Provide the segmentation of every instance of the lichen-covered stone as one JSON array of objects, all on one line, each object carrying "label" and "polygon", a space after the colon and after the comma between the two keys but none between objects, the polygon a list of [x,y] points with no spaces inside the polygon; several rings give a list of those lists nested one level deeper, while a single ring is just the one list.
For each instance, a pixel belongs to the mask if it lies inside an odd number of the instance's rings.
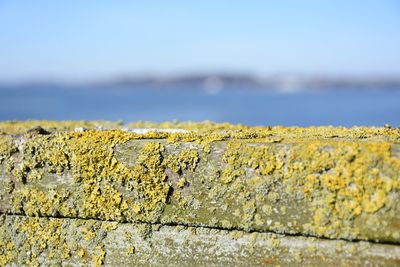
[{"label": "lichen-covered stone", "polygon": [[[157,125],[146,123],[133,124],[129,127],[179,127],[189,132],[165,132],[151,131],[144,134],[132,133],[120,126],[99,128],[89,123],[24,122],[20,123],[0,123],[0,185],[0,212],[30,216],[93,219],[121,222],[136,222],[211,227],[236,230],[285,233],[352,240],[365,240],[400,243],[400,192],[400,130],[395,128],[351,128],[317,127],[305,128],[259,127],[208,123],[196,124],[186,123],[174,124],[168,123]],[[28,127],[39,125],[45,131],[29,131]],[[73,128],[88,125],[85,130]]]},{"label": "lichen-covered stone", "polygon": [[232,231],[195,227],[121,223],[92,220],[48,218],[36,218],[24,216],[8,215],[1,215],[0,220],[0,266],[158,266],[294,266],[398,266],[400,259],[400,247],[395,245],[388,245],[363,242],[354,242],[320,239],[309,237],[291,236],[269,233],[249,233],[241,231]]}]

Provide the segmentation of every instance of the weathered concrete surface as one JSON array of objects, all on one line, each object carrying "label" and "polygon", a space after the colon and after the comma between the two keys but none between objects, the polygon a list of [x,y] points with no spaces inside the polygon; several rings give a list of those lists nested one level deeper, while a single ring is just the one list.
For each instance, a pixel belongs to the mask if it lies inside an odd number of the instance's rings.
[{"label": "weathered concrete surface", "polygon": [[[213,245],[189,236],[203,247],[196,252],[196,262],[219,265],[223,263],[235,265],[259,264],[262,253],[244,257],[242,243],[227,239],[237,247],[226,255],[220,243],[224,235],[235,233],[246,236],[263,236],[270,232],[304,237],[278,236],[295,244],[312,240],[329,244],[344,243],[354,246],[354,250],[363,250],[366,244],[391,253],[350,254],[349,264],[368,263],[372,254],[371,262],[398,263],[398,245],[371,244],[375,242],[400,244],[400,130],[393,128],[335,128],[331,127],[307,128],[256,127],[210,124],[182,124],[181,129],[172,131],[171,124],[162,124],[166,129],[158,131],[154,125],[146,125],[153,129],[132,129],[105,122],[98,123],[76,122],[60,123],[44,122],[42,127],[32,127],[39,123],[0,123],[0,213],[6,214],[4,221],[11,220],[3,229],[17,244],[0,243],[1,258],[14,248],[31,244],[27,241],[14,240],[14,236],[20,234],[15,220],[24,220],[35,229],[40,226],[31,217],[41,217],[41,223],[58,222],[47,235],[49,239],[57,238],[65,223],[84,222],[94,219],[97,224],[110,225],[135,229],[144,225],[153,225],[174,233],[182,228],[208,232],[200,237],[210,241],[209,233],[222,236],[210,251],[204,248]],[[287,247],[280,247],[279,255],[270,254],[283,264],[292,264],[295,260]],[[176,254],[180,251],[190,252],[183,242],[174,241],[172,252],[178,263],[183,262]],[[158,255],[142,261],[163,262],[164,254],[149,247],[148,255]],[[304,253],[312,266],[322,259],[324,244],[315,249],[319,259]],[[109,229],[96,228],[91,235],[108,236]],[[9,262],[22,263],[27,257],[19,256]],[[327,256],[326,264],[334,264],[333,253]],[[341,241],[314,239],[305,236],[347,240]],[[118,255],[121,251],[112,252],[111,247],[108,255]],[[132,263],[142,263],[133,256]],[[115,260],[126,259],[121,256],[115,256]],[[53,246],[47,253],[59,249]],[[371,243],[349,241],[365,240]],[[93,247],[88,247],[89,253],[93,253]],[[83,250],[74,250],[82,256]],[[110,256],[110,266],[115,264]],[[52,257],[59,261],[60,255]],[[100,257],[105,250],[99,250]],[[173,264],[173,258],[168,263]]]},{"label": "weathered concrete surface", "polygon": [[[65,217],[92,218],[125,222],[155,222],[237,229],[278,232],[348,239],[359,239],[400,242],[400,217],[399,184],[400,162],[397,143],[353,140],[310,140],[281,142],[277,143],[251,139],[215,141],[204,144],[184,141],[170,142],[166,139],[130,139],[138,136],[120,132],[97,131],[80,133],[30,134],[7,139],[15,146],[0,166],[0,211],[4,213]],[[115,143],[117,138],[123,138],[120,144]]]},{"label": "weathered concrete surface", "polygon": [[34,265],[51,266],[97,266],[101,265],[112,266],[278,266],[398,266],[400,262],[400,247],[395,245],[373,244],[366,242],[350,242],[301,237],[294,237],[269,233],[249,233],[241,231],[230,231],[213,229],[142,224],[125,224],[91,220],[44,218],[35,218],[23,216],[3,215],[0,219],[0,265],[15,266]]}]

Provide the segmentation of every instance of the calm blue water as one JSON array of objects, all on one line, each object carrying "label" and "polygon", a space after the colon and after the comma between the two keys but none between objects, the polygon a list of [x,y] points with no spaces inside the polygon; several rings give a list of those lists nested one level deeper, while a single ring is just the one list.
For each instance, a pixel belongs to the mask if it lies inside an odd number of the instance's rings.
[{"label": "calm blue water", "polygon": [[122,120],[126,122],[141,120],[150,121],[180,120],[184,121],[188,120],[195,121],[210,120],[221,122],[241,123],[251,125],[296,125],[300,126],[321,125],[340,125],[344,126],[363,125],[372,125],[381,126],[387,123],[397,127],[400,126],[400,90],[359,90],[355,89],[341,90],[331,90],[323,92],[274,93],[255,89],[237,88],[225,89],[217,94],[211,95],[200,89],[180,88],[101,88],[25,88],[0,88],[0,120],[18,120],[35,119],[58,120]]}]

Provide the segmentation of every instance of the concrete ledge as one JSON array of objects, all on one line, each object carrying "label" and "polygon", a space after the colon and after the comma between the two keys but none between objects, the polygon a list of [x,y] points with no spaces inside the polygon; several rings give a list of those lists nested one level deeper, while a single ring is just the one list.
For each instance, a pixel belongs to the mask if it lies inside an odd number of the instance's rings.
[{"label": "concrete ledge", "polygon": [[241,231],[229,231],[214,229],[142,224],[125,224],[91,220],[42,218],[2,215],[0,219],[0,265],[17,266],[30,265],[52,266],[50,265],[77,266],[152,266],[284,266],[397,266],[400,261],[400,247],[393,245],[373,244],[366,242],[350,242],[301,237],[294,237],[269,233],[249,233]]},{"label": "concrete ledge", "polygon": [[[313,127],[309,128],[253,127],[211,123],[193,124],[156,124],[136,123],[127,127],[107,122],[5,122],[0,124],[0,211],[9,222],[1,230],[12,239],[20,233],[14,223],[24,220],[29,224],[39,220],[45,224],[58,221],[53,231],[62,231],[64,223],[90,221],[119,228],[160,227],[174,233],[180,229],[193,229],[189,232],[204,231],[204,246],[212,246],[210,232],[222,236],[234,233],[248,237],[274,235],[288,244],[265,261],[292,264],[296,259],[283,252],[302,242],[315,241],[330,244],[343,243],[364,249],[364,244],[378,248],[393,249],[396,254],[380,256],[378,252],[351,254],[347,259],[353,264],[384,259],[396,262],[397,245],[400,241],[400,130],[395,128],[356,128]],[[236,265],[256,264],[262,262],[262,252],[254,257],[219,256],[224,250],[217,241],[214,253],[199,251],[195,262],[219,265],[223,262]],[[240,244],[226,237],[239,250],[233,250],[235,255],[244,251]],[[14,245],[3,243],[0,247],[3,254]],[[318,244],[316,254],[330,257]],[[21,263],[25,256],[19,256],[9,261]],[[322,260],[307,256],[311,265]],[[172,253],[186,250],[176,245]],[[146,253],[152,255],[159,252],[150,248]],[[108,255],[117,255],[121,252],[107,251]],[[27,241],[21,241],[16,247],[25,246]],[[94,255],[93,247],[88,247],[89,254]],[[195,243],[201,240],[188,236]],[[299,245],[299,251],[306,248]],[[141,261],[132,258],[133,263]],[[95,229],[94,235],[101,234]],[[164,255],[154,260],[160,261]],[[34,223],[33,227],[41,227]]]}]

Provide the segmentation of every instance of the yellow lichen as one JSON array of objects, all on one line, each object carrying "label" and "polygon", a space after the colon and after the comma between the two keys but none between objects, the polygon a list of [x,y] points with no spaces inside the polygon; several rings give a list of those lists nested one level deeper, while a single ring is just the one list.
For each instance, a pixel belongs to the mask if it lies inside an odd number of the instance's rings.
[{"label": "yellow lichen", "polygon": [[314,222],[320,234],[343,227],[344,223],[364,213],[375,213],[384,206],[391,191],[399,189],[399,176],[396,170],[400,170],[400,159],[391,156],[391,143],[377,142],[361,143],[340,141],[340,142],[315,142],[311,144],[297,144],[288,160],[286,177],[305,177],[305,180],[298,180],[297,185],[303,188],[306,195],[324,201],[316,202],[317,207],[314,217]]},{"label": "yellow lichen", "polygon": [[130,245],[128,248],[128,254],[134,254],[136,249],[133,245]]},{"label": "yellow lichen", "polygon": [[[297,225],[295,231],[306,229],[307,233],[322,236],[337,236],[341,234],[354,239],[358,230],[353,223],[358,217],[378,213],[391,203],[390,195],[400,188],[399,175],[400,166],[398,154],[392,147],[400,141],[400,130],[393,128],[371,128],[355,127],[350,129],[329,127],[294,128],[276,127],[250,127],[206,122],[199,124],[186,123],[156,125],[160,127],[188,129],[186,133],[151,132],[146,134],[137,134],[116,130],[91,130],[80,132],[70,131],[72,125],[42,124],[51,134],[25,133],[29,125],[8,124],[0,123],[4,133],[23,133],[13,137],[0,135],[0,157],[7,160],[10,171],[16,179],[26,185],[15,189],[12,196],[15,211],[36,216],[75,216],[120,221],[138,221],[154,222],[160,217],[169,199],[173,197],[178,208],[174,219],[196,224],[197,216],[207,217],[197,212],[199,207],[209,205],[207,201],[223,199],[225,205],[233,205],[234,214],[220,205],[213,207],[219,214],[214,224],[221,225],[234,218],[239,220],[229,223],[249,230],[253,227],[269,228],[290,227]],[[293,211],[290,206],[282,208],[288,198],[293,202],[294,196],[312,212],[303,226],[287,218]],[[115,151],[118,146],[135,139],[148,139],[140,149],[132,150],[132,164],[127,164],[116,158]],[[44,179],[72,179],[75,191],[63,192],[62,186],[53,190]],[[189,185],[194,182],[204,184],[206,198],[200,198]],[[210,170],[202,164],[208,160],[216,163]],[[34,188],[29,188],[30,182],[40,184],[42,180],[45,185]],[[146,128],[150,124],[144,123],[130,126]],[[200,172],[193,177],[185,174],[196,172],[200,165]],[[223,156],[216,160],[209,152]],[[175,146],[176,150],[171,153],[169,146]],[[279,214],[282,221],[275,221]],[[181,145],[189,141],[191,146]],[[14,143],[18,143],[19,154],[16,148]]]},{"label": "yellow lichen", "polygon": [[178,155],[178,156],[173,155],[169,155],[164,162],[165,166],[171,169],[175,172],[177,173],[187,169],[193,171],[196,169],[197,164],[199,160],[199,155],[197,150],[193,149],[182,149]]},{"label": "yellow lichen", "polygon": [[[166,198],[169,188],[162,166],[162,157],[161,152],[165,149],[160,143],[149,143],[144,146],[137,160],[137,164],[130,170],[115,158],[114,153],[115,146],[136,137],[135,135],[119,131],[88,131],[86,132],[70,132],[53,136],[37,136],[27,141],[24,145],[23,161],[13,171],[14,175],[21,180],[31,181],[35,177],[40,180],[43,172],[60,174],[66,171],[70,171],[76,183],[80,183],[83,189],[84,197],[82,207],[83,215],[89,217],[98,217],[115,220],[132,215],[123,213],[128,210],[130,206],[134,205],[134,211],[138,213],[142,212],[147,216],[161,204],[166,202]],[[20,203],[21,198],[26,201],[25,207],[31,210],[29,205],[34,204],[42,214],[49,214],[55,203],[48,199],[44,192],[21,191],[15,202]],[[132,204],[132,200],[127,203],[115,186],[125,184],[128,190],[133,186],[138,192],[139,199]],[[192,151],[184,151],[177,161],[182,168],[196,168],[196,159]],[[68,212],[64,209],[63,216],[69,216]],[[186,154],[191,157],[184,158]]]},{"label": "yellow lichen", "polygon": [[106,254],[106,252],[104,248],[104,244],[103,246],[102,244],[98,246],[97,245],[95,254],[96,253],[93,258],[94,266],[94,267],[98,267],[103,266],[105,260]]},{"label": "yellow lichen", "polygon": [[81,248],[79,248],[77,252],[77,255],[81,258],[85,258],[87,253],[86,253],[85,249]]},{"label": "yellow lichen", "polygon": [[0,163],[1,165],[2,161],[17,151],[17,149],[11,138],[7,136],[4,136],[0,135]]},{"label": "yellow lichen", "polygon": [[96,236],[96,234],[94,230],[92,229],[93,225],[94,224],[90,224],[84,227],[80,228],[80,231],[86,241],[91,240]]},{"label": "yellow lichen", "polygon": [[19,211],[19,209],[23,209],[24,213],[30,216],[56,215],[60,213],[63,214],[74,214],[72,209],[63,201],[69,197],[69,193],[62,190],[55,191],[51,190],[46,193],[37,189],[33,188],[31,189],[18,189],[14,195],[13,200],[14,211]]},{"label": "yellow lichen", "polygon": [[118,128],[121,124],[121,122],[96,121],[46,121],[30,120],[28,121],[4,121],[0,122],[0,134],[17,134],[24,133],[33,128],[38,126],[42,127],[47,130],[60,131],[74,130],[76,128],[92,129],[100,127],[109,128],[114,128],[112,129]]}]

